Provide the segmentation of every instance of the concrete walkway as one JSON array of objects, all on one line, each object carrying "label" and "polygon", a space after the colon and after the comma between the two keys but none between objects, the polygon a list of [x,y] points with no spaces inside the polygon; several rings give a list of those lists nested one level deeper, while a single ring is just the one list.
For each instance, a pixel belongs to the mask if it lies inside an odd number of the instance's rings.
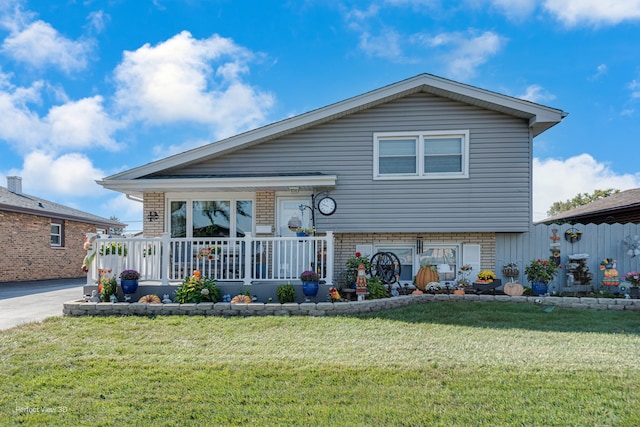
[{"label": "concrete walkway", "polygon": [[83,295],[83,286],[86,282],[85,278],[77,279],[63,279],[22,282],[6,282],[0,283],[0,331],[27,323],[36,322],[55,316],[63,316],[63,303],[68,301],[81,299]]}]

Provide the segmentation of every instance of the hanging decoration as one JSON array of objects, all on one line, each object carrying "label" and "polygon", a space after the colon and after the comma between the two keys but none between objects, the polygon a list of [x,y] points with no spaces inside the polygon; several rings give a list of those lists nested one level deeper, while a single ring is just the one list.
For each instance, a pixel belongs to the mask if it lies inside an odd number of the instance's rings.
[{"label": "hanging decoration", "polygon": [[637,235],[633,236],[629,235],[624,238],[622,242],[623,245],[627,250],[626,254],[633,258],[640,255],[640,236]]}]

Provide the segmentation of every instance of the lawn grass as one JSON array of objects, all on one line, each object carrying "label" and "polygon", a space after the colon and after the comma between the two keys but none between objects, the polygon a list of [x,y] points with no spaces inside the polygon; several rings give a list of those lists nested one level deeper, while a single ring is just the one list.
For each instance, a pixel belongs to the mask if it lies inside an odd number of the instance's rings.
[{"label": "lawn grass", "polygon": [[557,308],[547,313],[541,306],[501,303],[446,303],[442,302],[356,316],[314,318],[308,317],[262,317],[240,318],[193,317],[155,317],[54,318],[40,324],[27,325],[0,333],[0,424],[5,425],[337,425],[444,425],[640,426],[640,314],[636,312],[594,311]]}]

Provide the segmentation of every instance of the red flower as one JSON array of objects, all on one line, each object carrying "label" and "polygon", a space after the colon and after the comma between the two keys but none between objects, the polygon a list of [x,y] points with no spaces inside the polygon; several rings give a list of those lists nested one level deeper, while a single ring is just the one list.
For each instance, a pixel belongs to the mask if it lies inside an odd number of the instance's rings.
[{"label": "red flower", "polygon": [[361,253],[360,252],[356,252],[355,255],[356,257],[360,257],[361,255]]}]

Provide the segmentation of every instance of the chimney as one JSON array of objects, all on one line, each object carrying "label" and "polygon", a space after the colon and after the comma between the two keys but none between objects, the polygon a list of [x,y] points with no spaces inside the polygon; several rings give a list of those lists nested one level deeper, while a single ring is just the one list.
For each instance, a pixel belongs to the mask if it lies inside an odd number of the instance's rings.
[{"label": "chimney", "polygon": [[7,176],[7,187],[10,192],[17,194],[22,194],[22,178],[17,176]]}]

